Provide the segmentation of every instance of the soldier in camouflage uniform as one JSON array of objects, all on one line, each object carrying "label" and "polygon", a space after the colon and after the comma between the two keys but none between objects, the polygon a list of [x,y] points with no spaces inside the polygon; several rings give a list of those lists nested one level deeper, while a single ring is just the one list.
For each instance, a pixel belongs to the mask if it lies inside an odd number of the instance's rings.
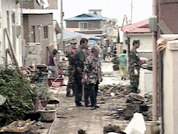
[{"label": "soldier in camouflage uniform", "polygon": [[[66,90],[67,94],[66,92],[66,97],[70,97],[74,96],[74,91],[75,93],[74,86],[74,82],[73,71],[74,69],[72,65],[72,57],[70,57],[74,54],[76,47],[76,42],[72,42],[70,43],[71,45],[67,53],[66,57],[67,57],[69,62],[68,71],[68,81]],[[72,96],[71,94],[71,89],[73,92]]]},{"label": "soldier in camouflage uniform", "polygon": [[138,47],[139,49],[140,43],[140,41],[138,40],[134,40],[132,46],[133,44],[133,47],[131,51],[130,50],[129,59],[129,64],[130,74],[130,78],[131,92],[138,93],[139,80],[140,68],[140,59],[137,51],[136,51]]}]

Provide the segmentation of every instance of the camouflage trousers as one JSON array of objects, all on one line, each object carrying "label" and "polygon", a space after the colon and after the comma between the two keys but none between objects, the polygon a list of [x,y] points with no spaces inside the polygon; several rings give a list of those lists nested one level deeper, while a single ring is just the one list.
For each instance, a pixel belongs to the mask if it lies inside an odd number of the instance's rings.
[{"label": "camouflage trousers", "polygon": [[74,91],[74,79],[72,71],[73,69],[70,65],[68,68],[69,73],[68,71],[68,81],[66,91],[69,95],[70,94],[72,89],[73,93],[74,93],[75,89]]},{"label": "camouflage trousers", "polygon": [[136,90],[138,90],[139,83],[139,79],[140,69],[137,69],[138,73],[138,75],[135,75],[134,70],[134,68],[130,68],[130,83],[131,89]]}]

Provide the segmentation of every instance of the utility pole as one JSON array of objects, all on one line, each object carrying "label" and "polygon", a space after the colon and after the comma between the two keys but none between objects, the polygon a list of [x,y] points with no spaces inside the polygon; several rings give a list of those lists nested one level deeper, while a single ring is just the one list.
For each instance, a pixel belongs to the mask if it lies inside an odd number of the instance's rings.
[{"label": "utility pole", "polygon": [[61,16],[60,18],[61,22],[61,38],[60,42],[63,52],[65,50],[65,46],[63,44],[63,14],[64,16],[63,11],[63,0],[61,0],[61,8],[60,12]]},{"label": "utility pole", "polygon": [[[152,32],[152,45],[153,53],[152,51],[153,66],[153,101],[152,99],[153,105],[153,109],[152,113],[153,117],[153,121],[156,121],[157,119],[157,47],[156,43],[157,37],[157,32],[155,31],[156,32]],[[152,0],[152,14],[153,16],[157,16],[157,0]]]},{"label": "utility pole", "polygon": [[131,0],[131,15],[130,24],[132,24],[132,20],[133,8],[133,0]]}]

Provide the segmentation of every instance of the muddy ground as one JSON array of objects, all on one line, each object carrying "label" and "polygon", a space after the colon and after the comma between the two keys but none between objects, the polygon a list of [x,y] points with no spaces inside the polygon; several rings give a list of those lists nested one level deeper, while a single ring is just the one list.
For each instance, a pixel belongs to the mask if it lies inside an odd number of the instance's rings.
[{"label": "muddy ground", "polygon": [[[78,129],[82,129],[84,130],[89,134],[103,134],[103,127],[110,124],[114,125],[118,125],[124,130],[128,123],[128,121],[120,120],[117,119],[112,116],[108,116],[109,112],[108,109],[111,107],[122,106],[125,102],[125,97],[113,98],[112,99],[110,95],[104,96],[101,92],[97,98],[98,102],[98,106],[101,107],[91,111],[89,107],[76,107],[74,101],[74,97],[66,97],[66,87],[64,86],[57,89],[53,89],[49,90],[60,100],[60,103],[58,108],[57,117],[55,121],[52,129],[51,134],[77,134]],[[100,88],[101,87],[105,85],[116,85],[120,83],[121,84],[128,84],[129,82],[128,80],[124,81],[124,82],[120,80],[119,72],[117,71],[113,71],[112,66],[114,65],[110,62],[104,62],[106,63],[102,63],[103,78],[103,82],[100,84]],[[66,83],[68,79],[65,79],[64,83]]]}]

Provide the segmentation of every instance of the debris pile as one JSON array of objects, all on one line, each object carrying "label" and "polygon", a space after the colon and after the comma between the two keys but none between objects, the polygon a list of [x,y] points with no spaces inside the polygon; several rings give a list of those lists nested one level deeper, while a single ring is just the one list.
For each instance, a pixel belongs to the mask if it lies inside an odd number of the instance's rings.
[{"label": "debris pile", "polygon": [[78,132],[78,134],[87,134],[85,130],[79,129]]},{"label": "debris pile", "polygon": [[121,84],[116,85],[112,84],[114,85],[105,85],[101,87],[100,86],[99,95],[108,96],[110,96],[111,93],[114,93],[117,98],[124,97],[124,96],[129,94],[130,92],[130,90],[129,86],[125,85],[119,85]]},{"label": "debris pile", "polygon": [[114,132],[118,134],[126,134],[121,130],[120,126],[116,125],[111,125],[111,124],[107,126],[104,126],[103,130],[103,134],[107,134],[111,132]]},{"label": "debris pile", "polygon": [[[101,104],[105,103],[106,100],[111,99],[112,99],[112,101],[120,99],[125,99],[125,103],[123,104],[117,104],[108,108],[108,114],[106,115],[113,116],[113,118],[121,120],[130,120],[133,116],[134,113],[142,113],[144,117],[145,121],[151,121],[152,119],[152,114],[151,110],[152,102],[152,95],[151,93],[147,93],[142,96],[135,93],[130,93],[130,87],[126,85],[127,86],[120,85],[106,85],[102,87],[100,87],[99,94],[101,96],[99,102],[97,102]],[[113,93],[113,97],[112,95]]]},{"label": "debris pile", "polygon": [[[145,98],[146,97],[133,93],[128,94],[130,95],[126,95],[126,102],[123,106],[119,107],[117,107],[117,113],[115,113],[116,120],[117,119],[126,120],[130,120],[133,116],[134,113],[142,113],[145,121],[151,121],[152,119],[151,105],[151,101],[150,100]],[[148,97],[151,98],[151,97],[152,96]]]}]

